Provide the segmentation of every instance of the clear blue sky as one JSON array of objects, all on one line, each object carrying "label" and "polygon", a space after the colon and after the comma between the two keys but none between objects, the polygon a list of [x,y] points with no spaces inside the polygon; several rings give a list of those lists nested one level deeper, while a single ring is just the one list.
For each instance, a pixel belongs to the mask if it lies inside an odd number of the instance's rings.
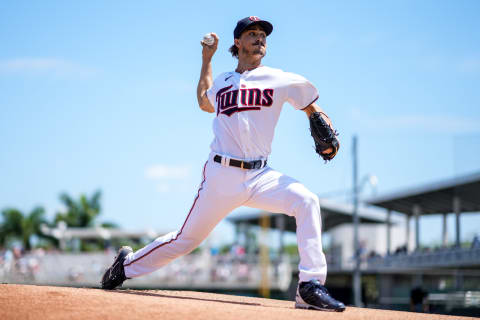
[{"label": "clear blue sky", "polygon": [[[28,211],[36,205],[44,205],[51,218],[60,207],[58,194],[63,191],[75,196],[101,189],[104,195],[102,220],[112,220],[129,229],[151,228],[168,231],[180,227],[194,198],[212,137],[212,115],[200,111],[197,106],[195,92],[200,67],[201,37],[208,32],[216,32],[220,38],[219,48],[213,62],[214,75],[234,68],[236,61],[227,53],[236,21],[246,16],[257,15],[272,22],[274,26],[264,64],[303,75],[316,85],[320,93],[320,103],[331,117],[340,134],[342,146],[337,159],[326,165],[314,153],[306,116],[286,104],[277,128],[270,163],[275,168],[297,178],[314,192],[320,193],[351,188],[351,138],[355,134],[359,135],[360,175],[375,174],[379,178],[378,194],[480,170],[480,36],[480,1],[264,1],[243,6],[229,2],[93,1],[72,2],[58,1],[4,2],[0,4],[0,208],[15,207]],[[435,231],[422,233],[422,242],[429,243],[440,240],[440,219],[430,218],[421,223]],[[479,215],[471,215],[462,220],[463,235],[466,240],[480,227]],[[223,239],[220,232],[214,238]]]}]

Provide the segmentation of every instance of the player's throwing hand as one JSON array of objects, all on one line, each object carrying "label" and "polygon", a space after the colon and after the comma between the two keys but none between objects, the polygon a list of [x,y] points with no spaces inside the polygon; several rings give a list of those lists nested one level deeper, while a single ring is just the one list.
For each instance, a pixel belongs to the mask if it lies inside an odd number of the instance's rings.
[{"label": "player's throwing hand", "polygon": [[202,58],[205,60],[211,60],[211,59],[216,51],[218,46],[219,38],[215,33],[210,33],[210,35],[213,39],[213,44],[209,45],[205,38],[200,42],[203,48],[202,51]]}]

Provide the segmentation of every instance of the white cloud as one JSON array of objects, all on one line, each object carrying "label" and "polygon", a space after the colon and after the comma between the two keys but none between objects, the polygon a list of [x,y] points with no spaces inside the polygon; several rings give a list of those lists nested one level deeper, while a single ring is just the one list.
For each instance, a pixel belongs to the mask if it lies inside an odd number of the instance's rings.
[{"label": "white cloud", "polygon": [[32,74],[50,74],[64,76],[70,75],[83,77],[93,75],[98,71],[95,69],[83,66],[67,60],[54,58],[15,58],[17,59],[0,60],[0,73],[9,73]]},{"label": "white cloud", "polygon": [[150,166],[145,169],[145,177],[149,179],[156,180],[180,180],[188,178],[190,174],[191,167],[187,165],[172,165],[160,164],[156,164]]}]

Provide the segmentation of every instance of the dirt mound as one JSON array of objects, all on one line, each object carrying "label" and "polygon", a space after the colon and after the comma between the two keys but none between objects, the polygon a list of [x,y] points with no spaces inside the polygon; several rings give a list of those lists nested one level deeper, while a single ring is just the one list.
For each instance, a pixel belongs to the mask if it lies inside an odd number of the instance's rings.
[{"label": "dirt mound", "polygon": [[154,290],[144,291],[123,290],[105,291],[101,289],[56,287],[24,285],[2,284],[0,288],[0,319],[143,319],[147,320],[160,319],[219,319],[223,320],[236,319],[256,320],[327,319],[341,320],[346,319],[364,320],[387,319],[460,319],[460,317],[452,317],[440,315],[431,315],[348,307],[343,313],[302,310],[294,309],[294,302],[197,292]]}]

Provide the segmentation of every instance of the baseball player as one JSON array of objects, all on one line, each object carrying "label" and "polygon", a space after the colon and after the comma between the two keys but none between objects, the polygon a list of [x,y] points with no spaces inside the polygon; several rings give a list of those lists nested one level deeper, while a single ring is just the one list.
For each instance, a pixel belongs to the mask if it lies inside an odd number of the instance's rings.
[{"label": "baseball player", "polygon": [[270,153],[274,132],[283,104],[287,102],[296,109],[304,111],[309,118],[311,131],[318,154],[327,161],[333,159],[340,146],[330,120],[316,103],[318,92],[310,82],[301,76],[265,66],[261,62],[266,53],[267,37],[274,29],[270,22],[252,16],[239,20],[234,30],[234,43],[229,52],[238,59],[237,68],[233,71],[221,73],[213,82],[211,60],[217,49],[219,38],[212,32],[213,44],[202,43],[202,65],[197,91],[198,104],[202,110],[215,115],[213,122],[214,139],[210,146],[211,152],[203,168],[202,180],[192,206],[181,228],[158,238],[143,248],[134,253],[130,247],[122,247],[111,266],[104,274],[101,284],[103,289],[113,289],[128,279],[138,277],[153,272],[178,257],[187,254],[196,248],[228,213],[241,205],[273,212],[281,212],[296,218],[297,238],[300,258],[299,275],[295,307],[334,311],[344,311],[345,305],[331,297],[324,286],[327,270],[326,260],[322,250],[320,208],[317,196],[296,180],[273,169],[266,164]]}]

